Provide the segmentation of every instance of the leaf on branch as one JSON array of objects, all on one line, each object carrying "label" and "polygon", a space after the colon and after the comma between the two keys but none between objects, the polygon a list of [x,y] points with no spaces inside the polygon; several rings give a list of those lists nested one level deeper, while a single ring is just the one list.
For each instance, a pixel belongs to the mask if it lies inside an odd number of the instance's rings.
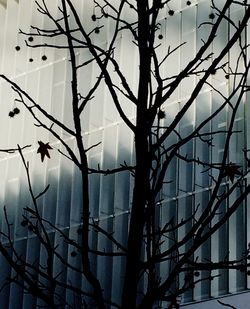
[{"label": "leaf on branch", "polygon": [[230,162],[231,163],[227,164],[223,167],[221,168],[223,168],[223,172],[222,176],[225,177],[229,177],[230,180],[233,184],[234,179],[236,175],[242,175],[241,171],[239,171],[239,168],[241,168],[241,166],[235,164]]},{"label": "leaf on branch", "polygon": [[48,143],[43,143],[42,141],[38,141],[39,146],[37,150],[37,153],[40,153],[41,157],[41,161],[43,162],[46,155],[49,159],[50,157],[50,155],[48,150],[53,148],[49,145],[49,141]]}]

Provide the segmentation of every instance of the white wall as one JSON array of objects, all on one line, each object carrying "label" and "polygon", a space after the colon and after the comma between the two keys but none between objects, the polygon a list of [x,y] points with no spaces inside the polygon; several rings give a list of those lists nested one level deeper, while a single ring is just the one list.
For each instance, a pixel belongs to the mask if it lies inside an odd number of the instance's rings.
[{"label": "white wall", "polygon": [[[20,0],[19,4],[14,0],[8,0],[7,8],[0,6],[0,71],[22,86],[46,110],[72,128],[72,124],[69,84],[70,80],[70,69],[67,52],[62,50],[40,49],[30,49],[25,46],[24,37],[17,34],[19,28],[29,33],[31,24],[41,27],[52,26],[35,10],[34,1]],[[44,215],[54,222],[67,228],[73,226],[73,236],[80,222],[79,175],[69,160],[59,154],[58,149],[65,150],[48,132],[34,126],[34,120],[18,103],[14,103],[14,96],[9,86],[0,81],[0,104],[1,112],[0,133],[0,148],[13,148],[19,145],[33,144],[30,148],[24,151],[25,157],[30,163],[32,179],[36,192],[40,192],[47,183],[51,183],[51,190],[41,202],[41,208]],[[99,162],[102,168],[112,168],[126,161],[129,165],[133,160],[133,138],[131,133],[121,120],[104,85],[102,83],[95,95],[95,99],[87,106],[86,113],[82,120],[85,141],[88,147],[102,140],[101,145],[92,149],[88,153],[90,165],[95,168]],[[177,73],[197,51],[202,44],[201,39],[208,35],[208,27],[197,30],[197,25],[205,19],[210,12],[210,0],[193,1],[191,6],[187,7],[186,1],[176,0],[170,5],[175,11],[173,18],[166,18],[163,12],[159,30],[167,39],[158,50],[163,55],[168,46],[174,48],[183,41],[188,41],[174,56],[170,57],[164,68],[169,76]],[[124,235],[120,232],[127,227],[132,190],[131,178],[127,173],[109,177],[98,175],[92,177],[90,191],[92,216],[100,221],[103,227],[109,226],[115,227],[117,237],[125,243]],[[15,222],[14,230],[16,239],[23,243],[23,249],[28,259],[36,256],[30,234],[20,226],[22,207],[30,201],[23,167],[17,154],[10,155],[0,154],[0,203],[6,205],[11,220]],[[205,204],[209,191],[208,175],[201,176],[199,167],[188,176],[185,165],[175,163],[171,168],[168,176],[174,178],[181,174],[180,180],[162,191],[164,200],[161,210],[161,221],[165,220],[179,207],[179,219],[189,215],[194,204]],[[242,278],[237,277],[233,270],[219,279],[214,279],[213,284],[208,283],[198,285],[192,294],[186,296],[185,301],[205,299],[210,294],[215,297],[219,294],[238,291]],[[194,128],[196,122],[200,122],[219,102],[218,98],[208,86],[203,88],[196,103],[189,111],[180,126],[180,130],[188,132]],[[115,54],[133,89],[136,93],[137,81],[137,52],[133,44],[125,37],[119,38]],[[224,253],[227,249],[225,239],[231,244],[231,257],[235,258],[238,250],[242,249],[242,230],[235,226],[240,214],[236,215],[232,218],[229,228],[229,235],[216,234],[211,241],[209,251],[215,260],[219,258],[219,247]],[[97,272],[104,282],[108,281],[107,293],[112,293],[114,300],[119,299],[120,289],[120,273],[124,268],[123,261],[117,260],[113,265],[107,258],[105,262],[97,264]],[[168,116],[165,123],[172,119],[190,94],[196,83],[196,78],[192,76],[171,96],[165,107]],[[79,88],[84,92],[93,84],[99,71],[96,65],[92,64],[79,75],[80,79]],[[53,148],[51,158],[42,163],[39,156],[36,152],[39,140],[50,143]],[[75,1],[81,16],[92,16],[94,4],[92,0]],[[211,51],[218,54],[227,37],[228,28],[225,23]],[[232,161],[239,160],[237,149],[249,146],[249,137],[233,142],[231,154]],[[227,95],[230,85],[220,72],[210,79],[216,85]],[[107,21],[107,29],[94,39],[105,46],[112,32],[112,22]],[[223,144],[223,138],[217,138],[212,153],[212,158],[217,161]],[[125,100],[122,102],[128,117],[134,122],[134,106]],[[186,308],[217,308],[216,301],[193,304]],[[17,289],[13,285],[3,299],[0,295],[0,307],[5,308],[8,299],[7,295],[15,295]],[[223,128],[226,121],[226,114],[222,114],[213,123],[214,128]],[[58,132],[70,146],[75,147],[74,139],[58,129]],[[247,108],[237,119],[238,127],[243,127],[245,117],[249,117]],[[8,113],[15,106],[20,107],[20,115],[10,120]],[[88,52],[79,51],[78,63],[89,60]],[[56,14],[58,0],[49,0],[50,10]],[[232,299],[247,303],[248,294],[241,294]],[[105,239],[100,237],[95,241],[101,250],[106,246]],[[16,299],[10,297],[11,308],[21,308]],[[83,18],[86,28],[92,28],[91,18]],[[192,153],[195,145],[191,144],[184,148],[184,152]],[[26,295],[22,307],[27,309],[31,300]],[[202,158],[207,156],[197,143],[196,148]],[[232,51],[231,62],[237,54],[238,49]],[[46,62],[40,59],[45,53],[47,57]],[[14,50],[17,45],[21,47],[21,51]],[[231,12],[237,17],[241,12]],[[162,271],[167,270],[167,265],[163,265]],[[199,188],[206,183],[208,188]],[[43,254],[38,247],[38,256]],[[72,280],[70,272],[67,277]],[[10,271],[6,266],[5,273]],[[64,41],[56,40],[59,44]],[[68,251],[68,258],[72,260]],[[5,225],[2,219],[3,230]]]}]

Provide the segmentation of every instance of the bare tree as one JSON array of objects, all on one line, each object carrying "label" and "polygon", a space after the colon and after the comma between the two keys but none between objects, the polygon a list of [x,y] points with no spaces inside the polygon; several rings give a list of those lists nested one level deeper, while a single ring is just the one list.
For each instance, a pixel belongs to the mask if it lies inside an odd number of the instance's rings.
[{"label": "bare tree", "polygon": [[[31,32],[20,30],[20,35],[24,37],[28,48],[41,48],[64,49],[68,51],[71,70],[71,99],[73,128],[60,121],[51,113],[46,110],[8,76],[0,75],[13,89],[18,104],[22,104],[33,117],[37,125],[52,134],[64,147],[62,154],[75,164],[81,174],[82,221],[78,229],[78,237],[73,237],[61,227],[43,217],[38,206],[38,200],[48,193],[49,185],[37,195],[33,191],[28,165],[22,148],[17,146],[26,172],[32,204],[24,209],[22,225],[32,231],[43,248],[46,259],[44,266],[38,261],[28,261],[16,250],[8,215],[5,209],[7,230],[2,232],[1,253],[14,271],[14,275],[6,279],[6,284],[15,283],[25,291],[42,300],[42,304],[51,308],[76,308],[75,304],[68,301],[61,291],[71,291],[83,308],[151,308],[164,302],[168,308],[179,308],[178,298],[194,288],[198,284],[212,280],[224,270],[238,270],[247,276],[249,246],[234,259],[230,259],[229,247],[221,260],[215,260],[201,253],[213,235],[225,228],[233,214],[246,203],[250,188],[247,177],[249,170],[248,149],[240,149],[238,157],[231,161],[230,148],[235,138],[244,132],[235,125],[249,89],[248,78],[250,64],[247,54],[248,43],[245,34],[250,15],[250,6],[244,1],[211,1],[211,13],[196,27],[208,29],[207,35],[200,39],[200,44],[194,56],[187,53],[186,59],[174,69],[170,62],[177,61],[180,50],[185,50],[189,42],[181,42],[176,46],[170,45],[162,30],[176,13],[172,8],[174,0],[124,0],[118,1],[94,0],[95,12],[85,18],[92,21],[92,28],[87,27],[76,5],[70,0],[62,0],[58,10],[58,16],[54,16],[49,9],[49,1],[36,1],[38,11],[53,24],[52,28],[31,27]],[[100,85],[105,85],[121,119],[131,131],[134,137],[134,164],[120,161],[120,166],[107,169],[100,166],[89,166],[88,153],[95,145],[90,146],[84,145],[82,119],[87,107],[92,104]],[[111,231],[104,228],[94,218],[90,203],[90,175],[102,174],[108,177],[118,173],[129,173],[134,180],[126,244],[120,242]],[[103,285],[91,262],[97,257],[115,260],[122,257],[125,262],[122,296],[119,302],[112,301],[105,291],[110,288]],[[122,69],[116,51],[119,39],[130,42],[138,55],[137,80],[132,82]],[[93,64],[98,68],[95,82],[82,94],[79,89],[81,72]],[[81,286],[62,280],[63,271],[58,274],[54,272],[55,263],[59,263],[62,268],[80,276],[87,283]],[[210,111],[197,98],[205,88],[215,94],[217,102]],[[90,240],[94,232],[107,238],[110,244],[109,250],[94,249]],[[188,82],[187,94],[173,114],[169,102]],[[172,208],[166,192],[173,198],[185,194],[186,208],[178,212],[178,207]],[[196,108],[205,109],[205,116],[196,119],[188,128],[183,125]],[[43,159],[50,156],[51,145],[40,140],[38,151]],[[79,264],[74,263],[62,253],[62,244],[71,249],[71,257],[80,256]],[[194,197],[197,189],[208,192],[207,198],[201,206]],[[76,151],[58,132],[58,127],[76,141]],[[225,42],[218,42],[218,34],[225,25],[230,29]],[[109,40],[104,43],[94,39],[109,26]],[[87,50],[90,58],[82,63],[77,60],[77,54]],[[215,76],[223,77],[228,86],[226,94]],[[127,114],[123,104],[132,106],[135,110],[135,118]],[[220,128],[213,125],[222,114],[225,120],[225,126]],[[218,137],[222,141],[220,157],[213,154],[213,149],[218,146]],[[236,19],[229,14],[234,6],[242,13]],[[59,236],[57,241],[51,238],[52,229]],[[164,209],[167,215],[164,220],[158,218]],[[187,180],[184,186],[179,185],[184,174]],[[218,50],[212,52],[211,46],[218,44]],[[238,53],[232,58],[231,53],[235,48]],[[185,6],[193,5],[190,0]],[[37,44],[36,38],[42,39]]]}]

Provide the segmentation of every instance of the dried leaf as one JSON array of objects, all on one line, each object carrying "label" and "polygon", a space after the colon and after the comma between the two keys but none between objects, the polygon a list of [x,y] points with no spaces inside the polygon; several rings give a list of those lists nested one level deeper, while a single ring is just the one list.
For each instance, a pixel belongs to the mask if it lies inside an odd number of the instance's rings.
[{"label": "dried leaf", "polygon": [[222,176],[225,177],[229,177],[230,180],[233,184],[234,179],[236,175],[242,175],[241,171],[238,170],[242,167],[240,166],[235,164],[230,162],[230,163],[224,166],[223,168],[224,170]]},{"label": "dried leaf", "polygon": [[49,159],[50,157],[50,155],[48,150],[53,148],[48,144],[50,143],[43,143],[42,141],[38,141],[39,146],[37,150],[38,151],[36,152],[41,154],[41,161],[43,162],[46,155]]}]

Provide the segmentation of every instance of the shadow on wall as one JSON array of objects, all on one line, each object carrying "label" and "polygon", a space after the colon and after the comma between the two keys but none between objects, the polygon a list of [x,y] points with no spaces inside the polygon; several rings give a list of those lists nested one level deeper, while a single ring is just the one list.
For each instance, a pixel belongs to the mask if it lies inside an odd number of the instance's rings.
[{"label": "shadow on wall", "polygon": [[[36,196],[49,184],[49,189],[38,201],[38,208],[42,217],[54,225],[68,237],[79,243],[81,242],[81,236],[80,229],[82,208],[81,180],[79,171],[75,168],[68,169],[62,163],[60,169],[46,169],[46,177],[42,177],[34,170],[32,187]],[[130,194],[130,174],[126,172],[115,175],[90,174],[90,202],[91,214],[94,223],[111,233],[125,246],[127,238],[128,213]],[[36,226],[35,221],[25,208],[33,208],[31,199],[26,179],[18,179],[8,183],[5,188],[5,197],[0,204],[5,205],[16,252],[22,259],[36,267],[42,267],[47,268],[48,253],[37,236],[31,223]],[[118,301],[121,296],[122,276],[124,269],[124,257],[104,257],[91,253],[91,260],[92,270],[100,280],[104,290],[105,298]],[[27,309],[43,304],[32,296],[24,293],[23,288],[11,282],[0,291],[0,308]],[[76,268],[80,268],[81,262],[81,255],[74,246],[65,242],[58,231],[52,228],[49,224],[45,224],[51,242],[61,257]],[[83,277],[78,272],[68,268],[58,258],[54,257],[53,272],[59,281],[90,290]],[[91,250],[110,252],[116,249],[108,238],[93,227],[90,231],[90,246]],[[81,299],[76,294],[60,286],[57,290],[60,297],[60,302],[67,302],[76,308],[81,306]],[[4,285],[9,278],[17,275],[0,254],[0,265],[1,269],[0,286]],[[40,281],[46,285],[46,281],[33,269],[30,273],[35,282]],[[2,232],[8,233],[8,227],[2,210]],[[114,158],[106,153],[104,153],[106,163],[114,164]],[[8,248],[12,257],[16,259],[13,249]],[[92,161],[92,166],[97,166],[97,162]],[[6,238],[2,237],[2,242],[6,242]],[[126,155],[129,159],[131,156],[128,152]]]},{"label": "shadow on wall", "polygon": [[188,304],[181,306],[181,308],[186,309],[209,309],[211,308],[216,309],[231,308],[244,309],[249,308],[249,304],[250,294],[249,292],[244,292],[231,296],[227,296],[217,299],[226,305],[228,306],[224,306],[221,304],[215,299],[196,303]]}]

